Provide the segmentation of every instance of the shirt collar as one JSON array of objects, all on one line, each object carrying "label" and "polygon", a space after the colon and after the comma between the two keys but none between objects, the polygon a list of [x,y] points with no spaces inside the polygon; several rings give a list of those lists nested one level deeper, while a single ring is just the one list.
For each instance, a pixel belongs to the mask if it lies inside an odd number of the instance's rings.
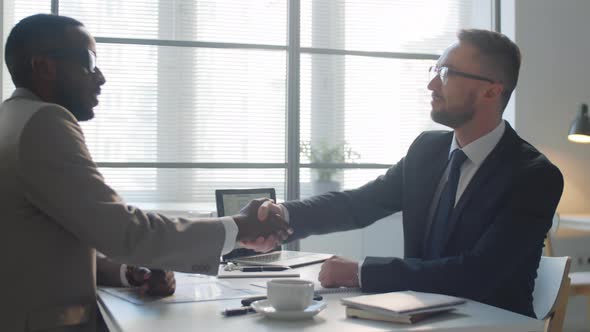
[{"label": "shirt collar", "polygon": [[36,100],[40,100],[40,98],[31,91],[25,88],[16,88],[10,98],[24,98]]},{"label": "shirt collar", "polygon": [[[480,165],[496,146],[505,132],[505,122],[501,121],[499,125],[493,130],[487,134],[481,137],[462,148],[463,151],[469,160],[478,166]],[[456,140],[455,134],[454,133],[449,153],[449,159],[453,151],[460,148]]]}]

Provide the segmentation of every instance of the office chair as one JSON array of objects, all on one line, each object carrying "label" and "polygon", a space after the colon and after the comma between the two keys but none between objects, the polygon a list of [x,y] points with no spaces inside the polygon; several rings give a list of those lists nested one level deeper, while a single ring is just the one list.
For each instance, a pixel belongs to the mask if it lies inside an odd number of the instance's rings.
[{"label": "office chair", "polygon": [[569,285],[570,281],[568,276],[570,267],[571,257],[550,257],[542,256],[537,272],[537,276],[533,293],[533,305],[535,313],[538,319],[545,320],[545,332],[560,332],[562,331],[569,293]]},{"label": "office chair", "polygon": [[[580,271],[578,272],[570,272],[569,275],[570,281],[569,292],[569,296],[587,296],[588,310],[587,314],[590,319],[590,271]],[[558,213],[556,213],[553,219],[553,223],[551,228],[547,235],[545,242],[545,254],[548,256],[552,256],[554,252],[553,249],[552,238],[557,232],[559,228],[560,218]]]}]

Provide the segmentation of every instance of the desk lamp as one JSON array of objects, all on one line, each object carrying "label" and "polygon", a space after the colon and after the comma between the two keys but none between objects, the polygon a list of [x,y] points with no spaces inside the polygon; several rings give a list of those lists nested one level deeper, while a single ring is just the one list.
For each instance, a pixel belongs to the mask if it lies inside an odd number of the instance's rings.
[{"label": "desk lamp", "polygon": [[580,143],[590,143],[590,119],[588,115],[588,104],[582,104],[580,108],[580,112],[576,118],[572,123],[569,132],[568,139],[573,142]]}]

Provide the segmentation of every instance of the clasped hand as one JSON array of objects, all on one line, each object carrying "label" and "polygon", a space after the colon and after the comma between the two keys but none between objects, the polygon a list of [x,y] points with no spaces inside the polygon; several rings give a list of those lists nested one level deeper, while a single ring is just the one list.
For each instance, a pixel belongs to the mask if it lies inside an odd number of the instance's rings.
[{"label": "clasped hand", "polygon": [[[274,232],[260,233],[253,237],[239,239],[242,246],[251,249],[261,252],[266,252],[272,250],[279,244],[287,239],[293,232],[286,221],[283,209],[280,206],[269,199],[259,199],[251,202],[241,210],[241,215],[247,215],[250,221],[255,220],[254,224],[260,226],[265,225],[273,228]],[[319,280],[322,286],[327,288],[336,287],[359,287],[358,262],[335,256],[326,261],[322,266],[319,276]]]},{"label": "clasped hand", "polygon": [[269,251],[288,238],[294,232],[285,220],[280,207],[271,200],[267,199],[256,199],[247,204],[240,212],[240,214],[232,216],[238,227],[238,234],[237,239],[242,246],[262,252]]}]

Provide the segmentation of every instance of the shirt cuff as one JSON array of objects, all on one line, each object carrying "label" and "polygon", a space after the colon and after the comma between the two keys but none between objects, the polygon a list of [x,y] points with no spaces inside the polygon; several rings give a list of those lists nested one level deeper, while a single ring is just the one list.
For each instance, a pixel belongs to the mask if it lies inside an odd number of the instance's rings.
[{"label": "shirt cuff", "polygon": [[225,239],[222,251],[222,256],[232,251],[236,245],[236,241],[238,233],[238,228],[233,218],[229,217],[221,217],[220,219],[224,227],[225,231]]},{"label": "shirt cuff", "polygon": [[289,223],[290,215],[289,217],[289,212],[288,210],[284,205],[280,204],[279,206],[281,209],[283,217],[285,221],[285,222]]},{"label": "shirt cuff", "polygon": [[120,280],[123,286],[126,287],[132,287],[129,283],[126,276],[127,266],[126,264],[121,264],[120,269]]}]

